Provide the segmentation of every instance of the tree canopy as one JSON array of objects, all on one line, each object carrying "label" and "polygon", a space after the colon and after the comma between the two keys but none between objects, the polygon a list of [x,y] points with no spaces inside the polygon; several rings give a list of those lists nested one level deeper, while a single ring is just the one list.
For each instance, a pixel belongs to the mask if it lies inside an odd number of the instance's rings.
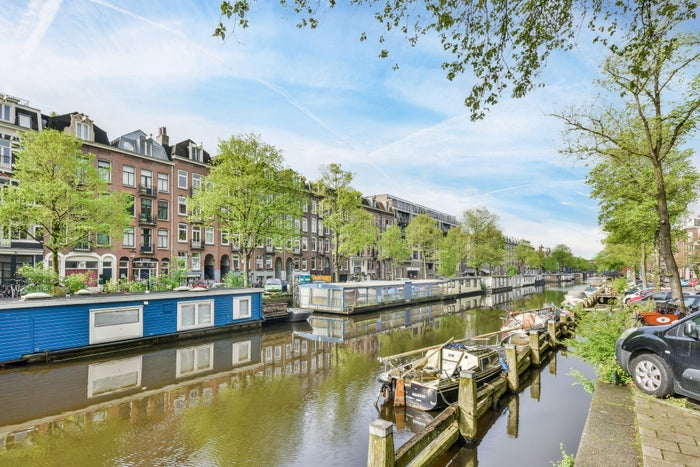
[{"label": "tree canopy", "polygon": [[391,274],[391,279],[395,279],[396,263],[406,261],[410,258],[411,252],[403,236],[401,228],[396,224],[392,224],[382,233],[378,243],[379,251],[379,259],[389,259],[392,265]]},{"label": "tree canopy", "polygon": [[94,164],[95,155],[82,151],[82,141],[76,137],[54,130],[48,129],[40,132],[26,132],[21,135],[22,145],[14,163],[13,184],[3,188],[0,194],[0,224],[24,233],[28,237],[40,242],[51,253],[55,284],[59,285],[59,252],[83,244],[108,246],[113,239],[120,238],[132,219],[127,210],[133,204],[127,193],[111,192],[109,184]]},{"label": "tree canopy", "polygon": [[485,208],[474,208],[464,212],[461,226],[467,236],[467,264],[476,270],[478,276],[481,268],[485,265],[502,265],[505,259],[506,254],[504,237],[498,225],[498,216]]},{"label": "tree canopy", "polygon": [[[475,80],[464,101],[473,119],[483,118],[488,109],[496,104],[506,89],[516,98],[520,98],[542,83],[539,77],[552,52],[570,50],[576,47],[581,37],[589,37],[593,43],[602,44],[615,53],[622,47],[613,39],[627,32],[637,34],[647,27],[651,7],[677,18],[694,18],[698,4],[691,2],[639,0],[635,1],[563,0],[531,1],[493,0],[484,1],[466,0],[430,0],[426,1],[406,0],[385,1],[375,0],[349,0],[345,2],[309,2],[305,0],[280,0],[280,4],[297,14],[297,27],[316,28],[325,16],[336,10],[353,9],[354,14],[365,12],[373,16],[379,24],[377,39],[380,47],[379,57],[388,58],[392,55],[386,44],[390,34],[402,35],[410,46],[415,46],[422,37],[437,38],[446,54],[442,67],[448,80],[470,71]],[[250,27],[251,0],[222,0],[220,4],[221,18],[213,34],[223,40],[233,29]],[[372,31],[359,31],[357,40],[364,41],[371,37]],[[591,34],[580,34],[587,29]]]},{"label": "tree canopy", "polygon": [[343,261],[377,243],[378,229],[374,222],[374,216],[362,207],[362,194],[351,186],[353,176],[351,172],[344,171],[339,164],[332,163],[320,167],[321,177],[314,185],[314,190],[320,198],[320,209],[324,221],[324,225],[330,229],[332,237],[331,254],[333,262],[333,276],[336,281],[338,272]]},{"label": "tree canopy", "polygon": [[263,245],[270,239],[281,248],[297,239],[298,233],[294,227],[294,220],[301,218],[303,205],[307,200],[307,193],[301,178],[296,172],[284,166],[282,152],[273,146],[263,142],[258,135],[246,134],[219,141],[218,154],[213,160],[209,174],[204,180],[200,188],[195,191],[190,201],[190,221],[218,225],[221,230],[229,235],[232,245],[240,251],[243,257],[244,286],[249,286],[248,272],[250,259],[256,247]]},{"label": "tree canopy", "polygon": [[418,252],[423,264],[422,270],[423,274],[423,278],[427,278],[427,261],[435,256],[439,243],[442,238],[442,232],[439,228],[436,221],[427,214],[423,213],[413,218],[405,228],[405,235],[407,244]]}]

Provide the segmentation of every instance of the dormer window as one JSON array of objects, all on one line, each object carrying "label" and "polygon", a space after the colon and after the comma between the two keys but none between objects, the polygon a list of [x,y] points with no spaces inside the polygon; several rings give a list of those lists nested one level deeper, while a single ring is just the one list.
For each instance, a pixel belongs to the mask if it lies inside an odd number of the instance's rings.
[{"label": "dormer window", "polygon": [[75,127],[75,136],[82,140],[89,141],[90,139],[90,127],[87,123],[83,122],[76,122]]},{"label": "dormer window", "polygon": [[8,104],[0,104],[0,120],[8,122],[11,122],[11,109],[12,107]]},{"label": "dormer window", "polygon": [[202,145],[192,145],[190,146],[191,160],[200,162],[202,161],[202,157],[203,151]]},{"label": "dormer window", "polygon": [[32,129],[31,128],[31,116],[27,114],[18,112],[17,119],[18,117],[18,125],[24,128]]}]

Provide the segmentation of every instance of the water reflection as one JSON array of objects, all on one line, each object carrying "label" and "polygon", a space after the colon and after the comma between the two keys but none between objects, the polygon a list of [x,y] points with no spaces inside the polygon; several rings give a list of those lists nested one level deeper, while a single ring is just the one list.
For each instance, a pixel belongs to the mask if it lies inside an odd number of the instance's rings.
[{"label": "water reflection", "polygon": [[[366,461],[369,424],[379,416],[396,421],[397,445],[427,424],[430,414],[406,410],[398,414],[389,406],[379,415],[373,405],[379,388],[375,380],[380,368],[376,358],[463,337],[473,336],[498,329],[505,310],[496,306],[483,308],[485,301],[501,301],[511,307],[537,307],[546,302],[559,303],[563,298],[545,292],[530,296],[515,306],[504,293],[501,297],[469,297],[455,302],[427,305],[355,317],[313,316],[309,322],[266,326],[260,331],[228,335],[101,358],[0,371],[0,465],[313,465],[365,465]],[[494,410],[492,423],[496,424],[517,410],[509,408],[506,417]],[[458,450],[456,459],[465,454]]]}]

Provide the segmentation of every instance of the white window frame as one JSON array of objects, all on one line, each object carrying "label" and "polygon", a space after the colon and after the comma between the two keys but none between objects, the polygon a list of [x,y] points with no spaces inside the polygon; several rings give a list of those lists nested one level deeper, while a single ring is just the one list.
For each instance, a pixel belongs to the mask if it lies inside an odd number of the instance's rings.
[{"label": "white window frame", "polygon": [[157,248],[160,249],[167,249],[169,246],[169,233],[168,229],[158,229],[157,234]]},{"label": "white window frame", "polygon": [[[190,300],[188,301],[182,301],[177,303],[177,331],[212,327],[214,326],[215,317],[214,300],[197,300],[199,301]],[[182,321],[183,315],[183,308],[193,306],[194,306],[194,324],[183,325]],[[202,320],[200,323],[200,306],[209,306],[209,320]]]},{"label": "white window frame", "polygon": [[[178,196],[178,215],[185,216],[187,215],[187,206],[186,197],[184,196]],[[183,206],[184,208],[184,213],[183,210]]]},{"label": "white window frame", "polygon": [[82,122],[75,122],[75,136],[80,139],[87,141],[90,141],[90,125],[86,123]]},{"label": "white window frame", "polygon": [[[178,223],[178,232],[177,241],[180,243],[187,243],[188,239],[188,228],[186,223]],[[181,235],[184,231],[184,240]]]},{"label": "white window frame", "polygon": [[122,169],[123,178],[122,181],[122,186],[135,187],[136,177],[136,171],[134,167],[125,165]]},{"label": "white window frame", "polygon": [[[122,340],[139,337],[143,337],[143,306],[129,306],[127,307],[118,307],[91,309],[89,311],[89,344]],[[123,312],[128,312],[133,314],[134,310],[137,312],[138,320],[110,325],[109,324],[101,325],[96,324],[98,316],[109,313],[112,314]]]},{"label": "white window frame", "polygon": [[216,244],[215,243],[215,236],[214,227],[205,227],[204,234],[204,238],[205,244],[210,245]]},{"label": "white window frame", "polygon": [[165,173],[158,173],[157,176],[157,188],[159,193],[168,193],[169,191],[169,174]]},{"label": "white window frame", "polygon": [[[191,375],[211,370],[213,369],[214,351],[214,343],[178,349],[176,355],[176,378]],[[192,363],[191,367],[184,367],[186,362]]]},{"label": "white window frame", "polygon": [[[248,296],[242,297],[233,297],[233,320],[247,319],[252,317],[252,297]],[[241,314],[241,304],[246,303],[247,310],[247,314]]]},{"label": "white window frame", "polygon": [[124,359],[113,360],[106,362],[88,365],[88,380],[87,397],[90,398],[112,394],[141,387],[142,373],[142,356],[138,356]]},{"label": "white window frame", "polygon": [[[125,228],[122,240],[122,243],[123,247],[129,248],[133,248],[135,245],[135,228],[131,226]],[[130,243],[129,241],[130,238]]]},{"label": "white window frame", "polygon": [[98,159],[97,164],[98,172],[101,178],[108,183],[112,183],[112,170],[111,161],[99,160]]},{"label": "white window frame", "polygon": [[188,172],[184,170],[180,169],[178,169],[178,188],[185,189],[189,188],[188,187]]},{"label": "white window frame", "polygon": [[245,340],[247,341],[237,342],[232,344],[232,364],[237,365],[250,362],[251,361],[252,345],[250,340]]}]

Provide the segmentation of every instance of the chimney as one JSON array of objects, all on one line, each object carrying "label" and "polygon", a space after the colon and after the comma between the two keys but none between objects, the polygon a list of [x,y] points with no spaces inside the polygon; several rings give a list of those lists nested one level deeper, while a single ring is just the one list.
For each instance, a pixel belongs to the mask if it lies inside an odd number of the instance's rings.
[{"label": "chimney", "polygon": [[166,126],[165,128],[164,126],[159,128],[159,132],[157,137],[156,140],[160,145],[164,146],[168,146],[169,144],[169,138],[166,131]]}]

